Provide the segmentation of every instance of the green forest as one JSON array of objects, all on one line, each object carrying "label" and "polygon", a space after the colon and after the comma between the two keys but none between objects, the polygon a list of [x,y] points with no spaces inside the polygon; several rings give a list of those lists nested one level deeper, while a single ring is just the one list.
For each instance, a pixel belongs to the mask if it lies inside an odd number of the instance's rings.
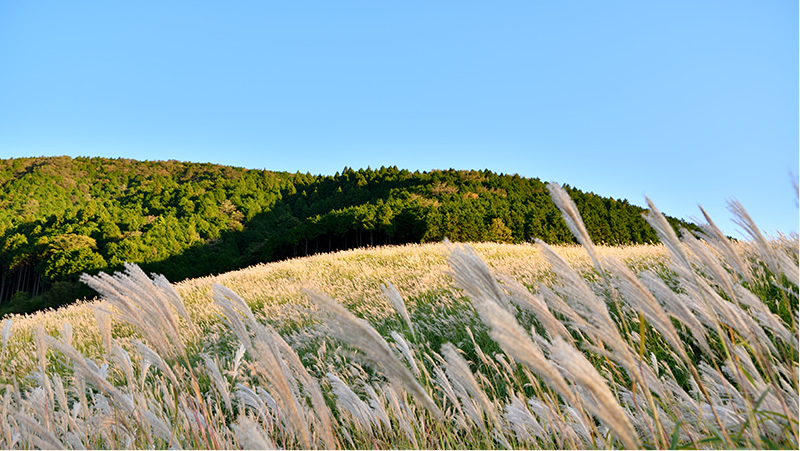
[{"label": "green forest", "polygon": [[[189,162],[94,158],[44,157],[0,159],[0,313],[22,313],[56,307],[93,294],[78,281],[79,274],[116,271],[126,262],[139,263],[145,271],[163,274],[171,281],[225,272],[258,263],[357,247],[435,241],[490,241],[520,243],[538,238],[550,244],[575,241],[551,199],[542,180],[483,171],[456,171],[412,172],[394,167],[355,170],[347,167],[332,176],[277,172]],[[644,210],[625,201],[607,198],[565,186],[580,212],[595,243],[624,244],[654,242],[658,239],[641,216]],[[672,225],[690,228],[690,224],[671,218]]]}]

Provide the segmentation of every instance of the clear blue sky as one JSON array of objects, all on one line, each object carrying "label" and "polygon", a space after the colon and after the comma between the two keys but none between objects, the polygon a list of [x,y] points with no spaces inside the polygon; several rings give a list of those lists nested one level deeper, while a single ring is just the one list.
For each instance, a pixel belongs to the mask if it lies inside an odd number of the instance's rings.
[{"label": "clear blue sky", "polygon": [[393,165],[413,170],[484,169],[556,181],[642,205],[646,194],[666,213],[685,218],[701,217],[696,204],[702,204],[728,233],[735,234],[725,200],[737,197],[765,231],[798,231],[797,199],[791,182],[798,174],[798,2],[786,0],[736,1],[368,1],[205,2],[197,1],[4,1],[0,2],[0,158],[48,155],[95,156],[211,162],[252,168],[332,174],[346,167]]}]

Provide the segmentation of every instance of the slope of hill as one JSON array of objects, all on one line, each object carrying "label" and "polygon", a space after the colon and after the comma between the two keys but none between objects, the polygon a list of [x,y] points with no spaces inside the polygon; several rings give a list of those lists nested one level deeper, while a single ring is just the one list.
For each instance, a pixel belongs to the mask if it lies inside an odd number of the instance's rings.
[{"label": "slope of hill", "polygon": [[732,243],[709,223],[703,242],[688,236],[679,241],[664,218],[654,213],[649,219],[667,245],[593,246],[568,245],[473,243],[472,248],[444,243],[356,249],[266,264],[171,285],[129,266],[124,274],[82,278],[102,293],[105,300],[79,303],[51,311],[12,317],[4,323],[0,379],[4,400],[0,408],[0,448],[256,448],[260,449],[539,448],[797,448],[798,439],[797,236],[770,242]]},{"label": "slope of hill", "polygon": [[[201,326],[202,335],[216,336],[219,332],[218,310],[211,299],[213,286],[218,283],[236,292],[257,315],[281,331],[295,331],[305,326],[314,308],[303,293],[303,288],[310,288],[335,298],[360,316],[374,323],[397,327],[396,313],[381,289],[382,284],[393,284],[403,297],[409,311],[422,321],[425,315],[454,314],[461,303],[461,294],[453,285],[448,266],[449,245],[442,243],[424,243],[353,249],[255,265],[221,274],[189,279],[174,284],[194,323]],[[78,350],[95,357],[102,357],[102,339],[96,326],[95,308],[109,309],[108,304],[102,300],[93,299],[25,315],[14,315],[7,351],[14,356],[15,373],[21,374],[34,369],[36,363],[27,351],[27,342],[41,326],[50,335],[63,334],[64,323],[72,324],[72,343]],[[519,282],[532,287],[552,277],[551,267],[535,244],[471,243],[472,247],[494,272],[511,277]],[[666,264],[667,252],[663,245],[598,246],[601,257],[618,259],[638,270],[658,270]],[[555,245],[556,249],[572,267],[581,272],[591,272],[591,259],[580,245]]]},{"label": "slope of hill", "polygon": [[[409,172],[396,167],[356,171],[348,168],[333,176],[315,176],[171,161],[143,162],[121,159],[55,157],[0,160],[0,312],[22,312],[60,305],[91,293],[76,281],[80,273],[119,270],[124,262],[132,262],[176,280],[224,272],[260,262],[371,245],[440,241],[446,237],[454,241],[526,242],[538,237],[548,243],[574,242],[548,195],[543,181],[483,171],[457,171]],[[657,238],[641,217],[643,210],[622,200],[610,199],[568,188],[594,241],[615,244],[655,242]]]}]

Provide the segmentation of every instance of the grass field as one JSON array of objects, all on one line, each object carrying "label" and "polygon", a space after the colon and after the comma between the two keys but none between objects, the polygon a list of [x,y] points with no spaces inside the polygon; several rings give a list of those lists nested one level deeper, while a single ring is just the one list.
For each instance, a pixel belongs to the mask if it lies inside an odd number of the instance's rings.
[{"label": "grass field", "polygon": [[798,448],[798,237],[764,238],[738,204],[731,205],[751,241],[732,243],[709,220],[702,241],[684,233],[679,240],[652,204],[648,218],[664,245],[617,247],[593,246],[563,189],[551,185],[550,191],[581,246],[462,244],[445,243],[354,250],[263,265],[172,285],[131,265],[123,274],[84,278],[104,299],[5,320],[0,368],[0,448],[651,448]]}]

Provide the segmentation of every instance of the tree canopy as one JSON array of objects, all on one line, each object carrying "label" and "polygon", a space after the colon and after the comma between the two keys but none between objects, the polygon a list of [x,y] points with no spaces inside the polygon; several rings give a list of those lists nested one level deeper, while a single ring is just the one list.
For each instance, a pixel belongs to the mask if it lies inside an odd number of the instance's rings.
[{"label": "tree canopy", "polygon": [[[455,171],[412,172],[394,167],[355,170],[345,167],[341,173],[326,176],[256,170],[201,163],[94,158],[44,157],[0,160],[0,313],[29,311],[61,305],[91,293],[77,282],[80,273],[119,270],[124,262],[135,262],[174,281],[233,270],[256,263],[362,246],[443,240],[521,242],[538,238],[551,244],[574,241],[541,180],[485,171]],[[608,199],[567,186],[595,242],[613,244],[654,242],[658,239],[640,215],[644,210],[623,200]],[[671,218],[674,224],[689,225]]]}]

